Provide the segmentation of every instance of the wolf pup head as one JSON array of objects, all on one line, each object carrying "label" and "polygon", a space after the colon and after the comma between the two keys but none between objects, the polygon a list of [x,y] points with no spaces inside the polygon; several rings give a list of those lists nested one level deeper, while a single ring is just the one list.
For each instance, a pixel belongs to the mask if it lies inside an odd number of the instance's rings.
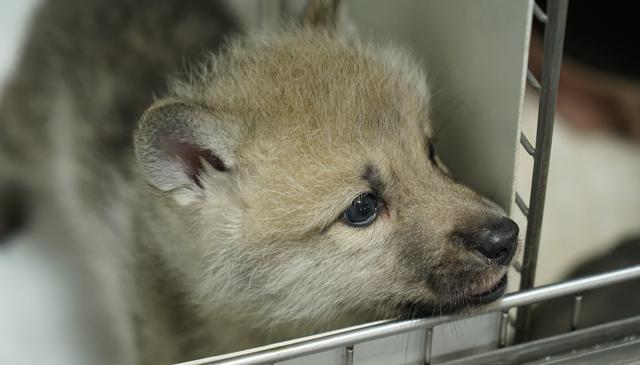
[{"label": "wolf pup head", "polygon": [[185,81],[173,81],[170,94],[150,107],[141,119],[135,139],[138,166],[168,224],[157,228],[161,237],[155,249],[185,282],[185,291],[204,311],[247,319],[247,323],[263,326],[311,324],[311,328],[327,328],[363,320],[427,314],[478,306],[499,298],[505,290],[507,268],[517,248],[518,228],[498,206],[451,178],[434,150],[429,111],[429,92],[421,66],[403,49],[358,40],[341,1],[312,1],[306,10],[304,23],[269,34],[255,35],[236,40]]}]

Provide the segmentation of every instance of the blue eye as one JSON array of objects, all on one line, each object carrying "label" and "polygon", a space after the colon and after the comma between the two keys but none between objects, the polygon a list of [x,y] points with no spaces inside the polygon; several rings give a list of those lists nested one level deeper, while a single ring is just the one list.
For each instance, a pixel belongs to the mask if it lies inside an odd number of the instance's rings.
[{"label": "blue eye", "polygon": [[349,207],[343,212],[343,220],[348,224],[354,226],[365,226],[371,224],[375,219],[377,215],[378,205],[378,200],[374,194],[370,193],[366,193],[361,195],[354,200]]}]

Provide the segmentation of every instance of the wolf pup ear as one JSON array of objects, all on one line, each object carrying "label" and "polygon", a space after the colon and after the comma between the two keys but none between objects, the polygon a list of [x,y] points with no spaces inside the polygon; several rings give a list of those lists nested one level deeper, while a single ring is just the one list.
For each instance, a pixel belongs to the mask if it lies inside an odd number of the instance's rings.
[{"label": "wolf pup ear", "polygon": [[348,13],[348,10],[344,0],[309,0],[303,14],[303,24],[309,25],[313,27],[323,28],[332,31],[338,32],[344,34],[355,34],[356,30],[355,26]]},{"label": "wolf pup ear", "polygon": [[185,205],[203,197],[205,187],[203,178],[209,174],[227,174],[234,167],[233,150],[238,138],[238,128],[232,123],[224,123],[214,118],[212,114],[204,108],[177,101],[161,101],[147,110],[141,118],[134,139],[137,162],[148,182],[161,191],[168,192],[181,204]]}]

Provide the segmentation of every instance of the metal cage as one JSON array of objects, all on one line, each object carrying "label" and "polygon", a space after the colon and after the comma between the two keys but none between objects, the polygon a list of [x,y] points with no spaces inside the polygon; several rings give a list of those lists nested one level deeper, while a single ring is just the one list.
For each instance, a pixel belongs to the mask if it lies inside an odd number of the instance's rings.
[{"label": "metal cage", "polygon": [[[640,265],[629,268],[537,288],[533,288],[535,275],[543,214],[561,61],[568,0],[548,1],[546,13],[534,3],[533,17],[544,26],[543,66],[539,82],[531,71],[527,71],[527,83],[540,92],[540,98],[535,145],[522,133],[520,137],[521,146],[534,160],[532,184],[528,206],[520,194],[516,193],[515,203],[527,219],[527,225],[522,263],[515,263],[514,268],[521,274],[520,291],[506,296],[483,313],[500,312],[500,321],[496,335],[498,349],[488,351],[438,363],[445,364],[513,364],[544,362],[571,363],[572,359],[590,357],[594,363],[609,363],[615,357],[636,355],[640,359],[640,317],[632,318],[582,330],[577,329],[583,293],[589,290],[625,281],[640,278]],[[406,320],[385,320],[239,352],[182,363],[182,365],[231,365],[274,364],[329,350],[341,349],[344,365],[354,365],[355,346],[365,342],[418,330],[424,331],[423,359],[425,365],[432,364],[433,328],[437,325],[457,320],[457,318],[443,316],[433,318]],[[563,335],[524,344],[531,319],[531,304],[568,295],[575,296],[569,332]],[[510,341],[510,331],[515,331],[515,341]],[[509,314],[517,308],[515,320]]]}]

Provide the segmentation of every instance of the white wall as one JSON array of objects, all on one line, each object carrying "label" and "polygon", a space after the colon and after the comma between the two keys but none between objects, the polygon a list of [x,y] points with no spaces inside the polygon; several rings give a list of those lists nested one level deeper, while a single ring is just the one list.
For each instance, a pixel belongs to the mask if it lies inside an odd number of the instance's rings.
[{"label": "white wall", "polygon": [[15,60],[26,29],[30,13],[36,4],[42,0],[0,0],[0,88],[5,80]]}]

